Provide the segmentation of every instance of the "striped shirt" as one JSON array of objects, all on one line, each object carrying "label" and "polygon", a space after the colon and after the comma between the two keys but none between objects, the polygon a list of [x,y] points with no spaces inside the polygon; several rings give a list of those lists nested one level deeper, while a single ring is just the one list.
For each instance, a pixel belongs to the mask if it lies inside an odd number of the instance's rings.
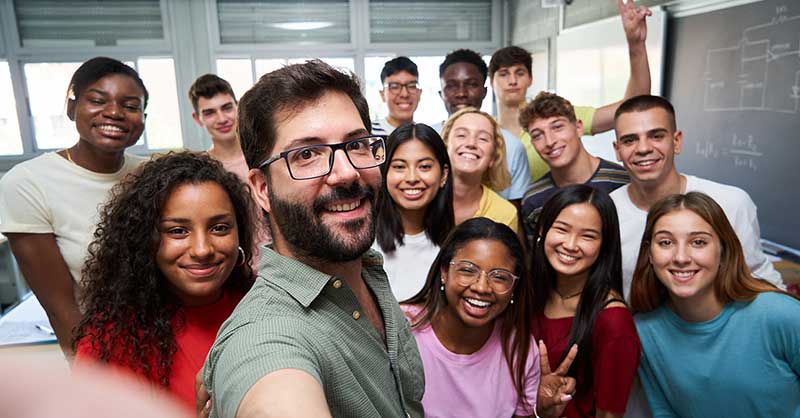
[{"label": "striped shirt", "polygon": [[343,279],[320,272],[296,260],[285,257],[264,246],[257,281],[221,328],[206,361],[203,378],[212,398],[212,417],[235,417],[241,400],[253,385],[264,376],[274,371],[291,368],[307,372],[321,383],[330,410],[334,417],[424,417],[421,401],[424,390],[424,375],[418,349],[409,325],[392,294],[378,253],[370,250],[362,256],[362,277],[375,296],[385,324],[385,342],[364,314],[354,294]]},{"label": "striped shirt", "polygon": [[382,119],[373,120],[371,126],[371,133],[374,135],[389,135],[396,129],[388,121],[386,118],[380,118]]},{"label": "striped shirt", "polygon": [[[549,198],[561,188],[555,184],[552,178],[551,172],[548,172],[532,184],[526,193],[523,199],[521,209],[523,220],[523,224],[529,244],[532,244],[533,234],[536,229],[536,224],[542,208]],[[586,184],[610,194],[611,192],[624,185],[629,183],[629,176],[624,167],[601,158],[597,169],[595,172],[585,184]]]}]

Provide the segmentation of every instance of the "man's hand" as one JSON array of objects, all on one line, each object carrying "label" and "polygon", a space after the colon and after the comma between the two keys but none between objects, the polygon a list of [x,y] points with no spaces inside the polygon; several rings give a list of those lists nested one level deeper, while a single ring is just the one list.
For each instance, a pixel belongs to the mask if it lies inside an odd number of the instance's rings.
[{"label": "man's hand", "polygon": [[576,386],[576,382],[574,378],[565,376],[577,355],[578,345],[573,345],[564,360],[553,373],[550,369],[549,361],[546,347],[541,339],[539,342],[540,366],[540,382],[538,393],[537,412],[543,418],[548,418],[559,417],[564,411],[568,402],[572,399]]},{"label": "man's hand", "polygon": [[644,43],[647,36],[647,32],[646,17],[652,15],[651,10],[645,6],[640,6],[636,7],[633,0],[616,0],[621,17],[628,44]]}]

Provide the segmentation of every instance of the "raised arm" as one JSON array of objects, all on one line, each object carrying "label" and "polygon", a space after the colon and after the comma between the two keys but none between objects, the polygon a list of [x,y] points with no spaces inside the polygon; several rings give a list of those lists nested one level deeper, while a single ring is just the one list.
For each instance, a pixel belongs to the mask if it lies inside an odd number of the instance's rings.
[{"label": "raised arm", "polygon": [[332,417],[320,382],[308,373],[297,369],[281,369],[268,374],[257,381],[245,395],[240,404],[236,418],[295,418],[313,417],[328,418]]},{"label": "raised arm", "polygon": [[13,253],[19,265],[21,272],[47,314],[62,350],[67,358],[71,359],[74,355],[72,348],[73,329],[81,319],[81,314],[74,296],[74,281],[56,243],[54,234],[10,233],[6,233]]},{"label": "raised arm", "polygon": [[624,98],[620,101],[605,105],[597,109],[592,119],[591,133],[595,134],[605,132],[613,128],[613,117],[616,110],[622,102],[631,97],[644,94],[649,94],[651,90],[651,79],[645,43],[647,35],[646,17],[653,14],[646,6],[634,6],[634,0],[617,0],[618,5],[628,45],[630,68],[630,76]]}]

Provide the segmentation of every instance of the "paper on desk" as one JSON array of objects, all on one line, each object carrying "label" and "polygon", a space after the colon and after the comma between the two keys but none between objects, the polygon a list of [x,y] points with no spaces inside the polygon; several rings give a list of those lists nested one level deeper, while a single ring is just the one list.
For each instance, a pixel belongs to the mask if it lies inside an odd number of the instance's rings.
[{"label": "paper on desk", "polygon": [[0,324],[0,346],[23,344],[46,343],[56,341],[56,336],[46,331],[40,330],[37,325],[49,327],[48,321],[23,321],[15,322],[9,321]]}]

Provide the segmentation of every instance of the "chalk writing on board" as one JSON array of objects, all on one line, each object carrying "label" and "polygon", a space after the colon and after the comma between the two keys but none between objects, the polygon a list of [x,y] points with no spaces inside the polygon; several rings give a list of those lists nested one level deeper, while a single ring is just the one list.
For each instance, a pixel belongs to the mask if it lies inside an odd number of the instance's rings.
[{"label": "chalk writing on board", "polygon": [[760,149],[756,140],[752,135],[748,135],[742,136],[733,132],[729,138],[721,138],[718,140],[706,139],[695,142],[695,153],[707,159],[730,161],[734,167],[746,170],[757,171],[759,162],[764,155]]},{"label": "chalk writing on board", "polygon": [[737,45],[707,50],[705,78],[704,111],[730,111],[753,110],[795,114],[800,115],[800,15],[787,17],[788,8],[784,6],[776,7],[776,15],[770,21],[743,29],[742,36]]}]

